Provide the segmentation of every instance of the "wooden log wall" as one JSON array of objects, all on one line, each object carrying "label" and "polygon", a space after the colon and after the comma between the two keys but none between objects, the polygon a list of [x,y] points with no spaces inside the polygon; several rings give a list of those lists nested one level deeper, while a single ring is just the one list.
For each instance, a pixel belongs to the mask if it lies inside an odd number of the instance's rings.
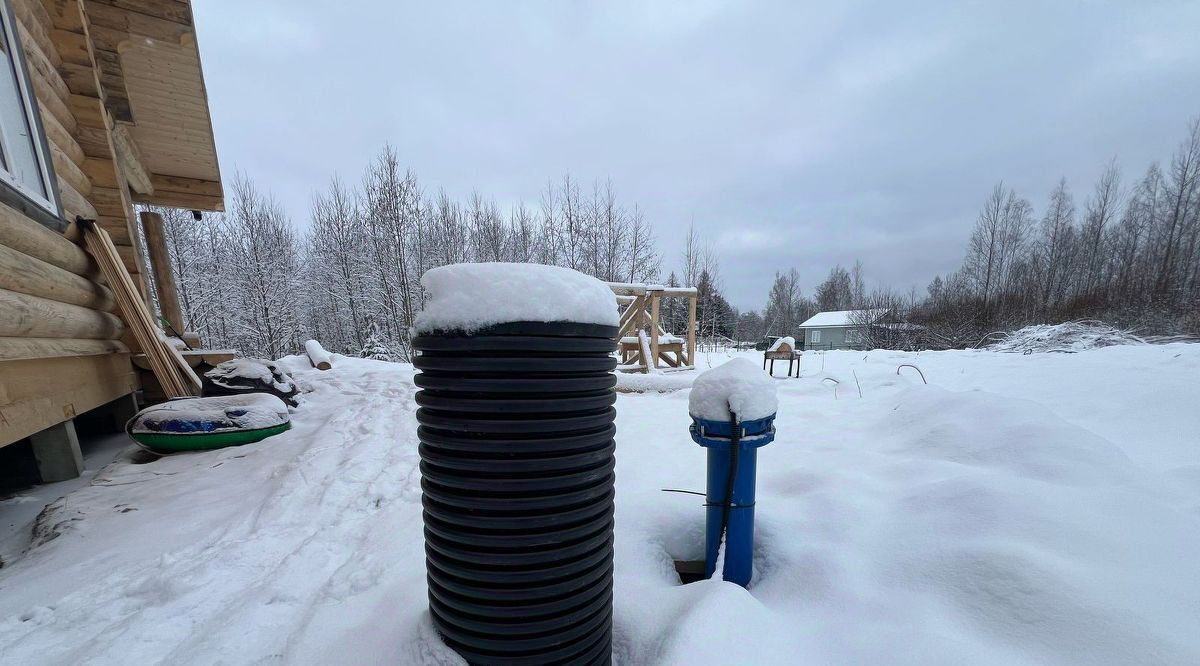
[{"label": "wooden log wall", "polygon": [[118,150],[114,143],[115,122],[106,108],[105,99],[126,96],[122,81],[108,81],[107,87],[101,83],[103,67],[89,33],[90,23],[83,9],[84,3],[61,0],[12,0],[33,89],[40,109],[65,216],[70,221],[78,216],[96,220],[112,237],[132,277],[144,296],[148,293],[143,271],[142,252],[125,175],[117,164]]},{"label": "wooden log wall", "polygon": [[115,308],[115,300],[109,288],[97,280],[98,269],[92,257],[65,236],[52,231],[5,205],[0,204],[0,345],[10,350],[4,356],[11,359],[14,349],[23,349],[27,353],[44,352],[54,355],[72,352],[72,348],[113,349],[112,345],[53,346],[18,345],[8,338],[47,338],[71,340],[119,340],[124,332],[124,324],[112,312]]},{"label": "wooden log wall", "polygon": [[[82,239],[74,224],[60,235],[0,203],[0,446],[4,446],[138,389],[128,346],[121,341],[126,326],[115,313],[114,294],[103,282],[95,260],[80,246]],[[113,237],[123,260],[144,290],[131,202],[125,179],[116,161],[112,135],[114,124],[104,105],[105,96],[82,2],[63,0],[10,0],[34,96],[37,101],[66,220],[79,216],[97,220]]]}]

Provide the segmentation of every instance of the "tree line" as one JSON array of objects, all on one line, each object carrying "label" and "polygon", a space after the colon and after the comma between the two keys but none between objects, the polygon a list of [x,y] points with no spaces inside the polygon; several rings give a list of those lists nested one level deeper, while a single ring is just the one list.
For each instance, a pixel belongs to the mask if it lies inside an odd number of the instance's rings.
[{"label": "tree line", "polygon": [[[240,173],[230,184],[229,211],[194,221],[186,211],[163,209],[186,324],[209,344],[274,358],[295,351],[307,337],[318,338],[333,352],[410,360],[409,329],[425,298],[418,279],[430,267],[469,261],[530,262],[566,266],[611,282],[656,282],[661,279],[663,260],[651,225],[638,206],[620,203],[610,182],[583,185],[568,174],[546,185],[535,207],[519,203],[505,210],[478,192],[459,202],[442,190],[430,194],[388,147],[375,158],[355,185],[336,179],[313,197],[307,231],[299,232],[276,201]],[[921,333],[904,339],[907,347],[942,348],[976,345],[991,332],[1092,317],[1146,334],[1200,334],[1200,119],[1196,120],[1166,166],[1152,163],[1138,179],[1129,180],[1113,160],[1080,203],[1065,179],[1056,184],[1041,212],[1004,182],[996,185],[979,210],[960,269],[933,279],[923,294],[877,285],[868,289],[861,261],[848,268],[837,266],[805,295],[797,269],[777,271],[762,309],[740,311],[724,298],[719,255],[692,227],[684,239],[677,265],[663,280],[664,285],[698,287],[698,335],[703,345],[757,341],[768,335],[798,335],[800,323],[821,310],[888,311],[888,321],[919,326]],[[684,299],[666,299],[661,313],[667,332],[686,334],[687,305]]]},{"label": "tree line", "polygon": [[984,202],[970,236],[962,267],[955,273],[932,280],[927,297],[911,314],[912,319],[927,324],[934,339],[951,346],[964,344],[994,331],[1012,329],[1031,324],[1094,318],[1147,334],[1166,335],[1200,333],[1200,118],[1195,119],[1167,165],[1150,164],[1139,178],[1128,179],[1113,159],[1080,203],[1064,178],[1053,188],[1039,217],[1031,203],[1003,183],[998,184]]},{"label": "tree line", "polygon": [[[902,343],[923,349],[975,346],[993,332],[1013,330],[1031,324],[1096,319],[1146,335],[1200,335],[1200,118],[1193,120],[1167,166],[1151,163],[1139,179],[1127,180],[1116,161],[1109,162],[1081,204],[1064,178],[1053,188],[1040,216],[1030,202],[1004,183],[996,185],[982,206],[970,234],[963,263],[957,271],[933,279],[923,294],[898,292],[886,285],[867,290],[860,261],[850,271],[836,265],[808,298],[803,294],[796,269],[777,273],[763,312],[742,312],[737,323],[742,339],[756,339],[766,334],[793,335],[800,323],[820,310],[865,310],[861,324],[888,311],[888,321],[916,325]],[[874,343],[867,329],[865,346]]]},{"label": "tree line", "polygon": [[585,187],[569,175],[547,184],[535,209],[520,203],[504,211],[494,201],[474,192],[464,201],[453,200],[445,191],[426,193],[413,172],[402,169],[395,153],[388,147],[377,156],[355,186],[334,178],[326,189],[313,196],[308,229],[300,234],[279,203],[241,173],[229,185],[228,212],[195,219],[186,211],[163,209],[186,327],[199,333],[207,345],[234,348],[244,353],[272,358],[296,351],[305,338],[318,338],[328,349],[341,353],[402,360],[411,358],[410,327],[424,300],[419,278],[429,268],[461,262],[507,261],[561,265],[613,282],[652,282],[658,279],[661,262],[652,226],[637,206],[620,203],[609,181]]}]

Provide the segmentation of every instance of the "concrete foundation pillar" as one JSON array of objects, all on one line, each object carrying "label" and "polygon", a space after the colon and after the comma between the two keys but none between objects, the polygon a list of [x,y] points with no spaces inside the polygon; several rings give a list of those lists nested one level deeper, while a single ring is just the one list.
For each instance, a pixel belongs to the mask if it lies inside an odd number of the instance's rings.
[{"label": "concrete foundation pillar", "polygon": [[69,420],[30,436],[30,440],[42,483],[62,481],[80,476],[84,468],[83,459],[73,421]]},{"label": "concrete foundation pillar", "polygon": [[130,393],[110,403],[106,406],[111,416],[114,430],[118,432],[123,432],[128,421],[134,417],[139,411],[135,393]]}]

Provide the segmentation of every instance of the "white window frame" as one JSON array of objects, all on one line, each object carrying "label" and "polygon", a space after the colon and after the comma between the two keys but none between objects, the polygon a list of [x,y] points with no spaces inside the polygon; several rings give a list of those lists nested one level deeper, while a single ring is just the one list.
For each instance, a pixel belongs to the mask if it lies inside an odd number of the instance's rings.
[{"label": "white window frame", "polygon": [[12,189],[51,215],[61,218],[61,210],[44,132],[29,80],[24,51],[15,27],[15,19],[8,0],[0,0],[0,38],[4,38],[4,46],[12,63],[26,121],[32,134],[32,141],[45,195],[30,188],[9,171],[7,166],[13,163],[10,151],[9,129],[0,121],[0,151],[3,151],[4,165],[0,166],[0,183]]},{"label": "white window frame", "polygon": [[818,345],[821,341],[821,332],[819,329],[815,329],[810,333],[812,333],[811,338],[811,342]]}]

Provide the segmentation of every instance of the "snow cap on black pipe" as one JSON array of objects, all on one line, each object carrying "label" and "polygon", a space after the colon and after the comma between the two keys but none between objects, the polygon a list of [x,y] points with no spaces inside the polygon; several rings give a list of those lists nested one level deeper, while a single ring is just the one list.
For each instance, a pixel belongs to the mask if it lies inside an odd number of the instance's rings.
[{"label": "snow cap on black pipe", "polygon": [[454,331],[469,334],[495,325],[517,323],[546,323],[553,322],[614,327],[619,323],[614,295],[606,284],[597,279],[568,268],[544,265],[495,262],[458,264],[431,269],[422,276],[421,283],[428,294],[428,301],[413,323],[417,335]]},{"label": "snow cap on black pipe", "polygon": [[609,664],[611,660],[615,401],[614,356],[618,319],[615,299],[607,284],[567,268],[529,264],[458,264],[431,270],[421,278],[430,300],[415,322],[416,376],[426,553],[431,618],[444,641],[472,664]]}]

